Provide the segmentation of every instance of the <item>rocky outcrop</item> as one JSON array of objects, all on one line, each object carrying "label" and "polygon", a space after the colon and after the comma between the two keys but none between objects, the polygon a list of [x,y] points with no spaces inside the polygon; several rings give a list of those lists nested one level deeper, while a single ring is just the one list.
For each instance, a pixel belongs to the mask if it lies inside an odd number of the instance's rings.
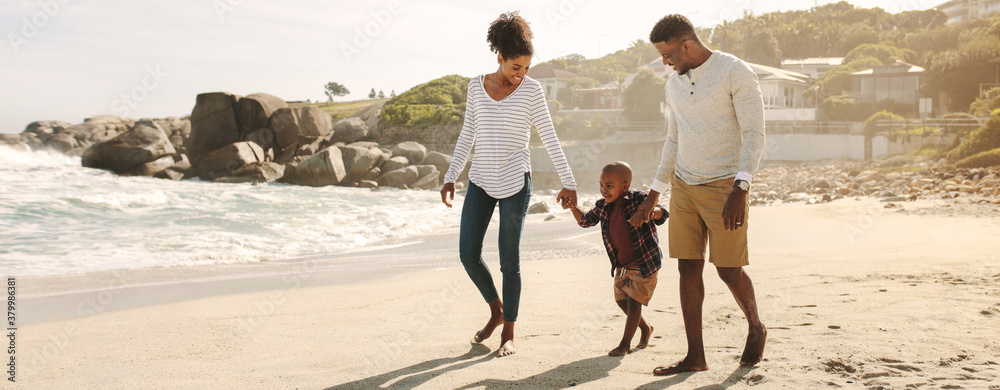
[{"label": "rocky outcrop", "polygon": [[253,93],[237,100],[235,108],[236,120],[239,127],[241,135],[245,136],[256,129],[268,127],[269,123],[269,119],[273,113],[279,109],[288,107],[287,103],[282,99],[273,95],[262,93]]},{"label": "rocky outcrop", "polygon": [[351,143],[365,139],[368,137],[368,126],[359,118],[353,117],[338,120],[333,126],[334,136],[333,141],[338,142]]},{"label": "rocky outcrop", "polygon": [[261,162],[265,161],[263,149],[255,143],[251,142],[236,142],[218,149],[204,156],[201,161],[195,167],[195,175],[199,177],[203,180],[208,180],[213,181],[221,177],[232,176],[247,164]]},{"label": "rocky outcrop", "polygon": [[335,146],[331,146],[322,150],[306,159],[297,165],[295,176],[296,184],[311,186],[318,186],[339,185],[347,173],[343,163],[343,157],[340,149]]},{"label": "rocky outcrop", "polygon": [[202,156],[225,146],[241,140],[240,128],[237,124],[235,107],[241,96],[223,92],[201,93],[196,97],[196,102],[191,114],[191,127],[190,136],[185,145],[190,159],[196,166],[200,161]]},{"label": "rocky outcrop", "polygon": [[[176,151],[162,128],[156,122],[149,120],[138,121],[132,129],[107,141],[96,143],[85,150],[82,155],[82,166],[87,167],[110,170],[119,174],[126,175],[142,174],[151,176],[157,172],[149,172],[165,163],[164,157],[170,157],[171,161]],[[143,165],[156,162],[150,166]],[[162,168],[174,165],[172,163]]]},{"label": "rocky outcrop", "polygon": [[421,162],[426,157],[427,153],[426,147],[418,143],[410,141],[404,142],[395,145],[392,149],[392,155],[406,157],[409,161],[417,163]]},{"label": "rocky outcrop", "polygon": [[294,152],[303,137],[312,137],[316,139],[329,136],[333,130],[332,120],[330,114],[315,106],[301,106],[277,109],[270,119],[270,129],[274,132],[276,151],[279,156],[287,156],[281,160],[289,160],[294,156]]}]

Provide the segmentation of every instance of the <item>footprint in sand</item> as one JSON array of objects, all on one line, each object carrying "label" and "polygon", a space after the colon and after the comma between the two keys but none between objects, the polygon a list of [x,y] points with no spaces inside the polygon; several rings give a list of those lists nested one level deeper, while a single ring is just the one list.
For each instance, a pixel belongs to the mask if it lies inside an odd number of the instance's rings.
[{"label": "footprint in sand", "polygon": [[814,304],[810,304],[808,305],[797,305],[789,306],[792,308],[813,308],[818,306]]},{"label": "footprint in sand", "polygon": [[841,326],[837,325],[828,325],[828,328],[831,329],[841,329]]}]

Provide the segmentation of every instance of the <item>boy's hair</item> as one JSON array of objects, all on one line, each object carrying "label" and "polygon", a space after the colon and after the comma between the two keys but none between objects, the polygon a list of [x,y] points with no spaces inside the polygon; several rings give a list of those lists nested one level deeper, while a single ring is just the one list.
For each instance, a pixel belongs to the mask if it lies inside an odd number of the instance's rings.
[{"label": "boy's hair", "polygon": [[612,163],[608,164],[602,169],[602,173],[610,173],[619,175],[623,180],[630,183],[632,179],[632,170],[629,164],[625,162],[621,161],[617,161]]},{"label": "boy's hair", "polygon": [[660,42],[669,43],[676,39],[698,39],[693,25],[685,16],[678,14],[671,14],[664,17],[657,22],[650,33],[650,43],[655,43]]}]

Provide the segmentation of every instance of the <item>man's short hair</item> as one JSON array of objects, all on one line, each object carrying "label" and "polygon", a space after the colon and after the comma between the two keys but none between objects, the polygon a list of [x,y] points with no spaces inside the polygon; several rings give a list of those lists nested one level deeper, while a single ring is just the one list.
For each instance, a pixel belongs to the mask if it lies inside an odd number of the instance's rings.
[{"label": "man's short hair", "polygon": [[676,39],[689,39],[697,37],[694,27],[688,18],[679,14],[672,14],[664,17],[657,22],[650,33],[650,43],[655,43],[660,42],[669,43]]}]

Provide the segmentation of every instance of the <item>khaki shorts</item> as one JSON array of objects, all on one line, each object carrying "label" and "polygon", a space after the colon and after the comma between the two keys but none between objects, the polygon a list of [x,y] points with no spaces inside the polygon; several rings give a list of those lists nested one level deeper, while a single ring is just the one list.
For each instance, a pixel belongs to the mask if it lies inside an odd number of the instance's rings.
[{"label": "khaki shorts", "polygon": [[675,175],[671,180],[672,187],[669,208],[670,217],[668,221],[669,257],[690,260],[702,260],[707,259],[717,267],[739,267],[749,265],[747,243],[748,215],[744,215],[742,226],[735,230],[726,230],[722,220],[723,208],[733,188],[734,179],[730,178],[698,185],[690,185],[682,181]]},{"label": "khaki shorts", "polygon": [[648,305],[657,284],[657,273],[654,273],[648,277],[643,276],[642,272],[637,269],[619,269],[614,278],[613,288],[616,302],[626,299],[626,296],[644,305]]}]

